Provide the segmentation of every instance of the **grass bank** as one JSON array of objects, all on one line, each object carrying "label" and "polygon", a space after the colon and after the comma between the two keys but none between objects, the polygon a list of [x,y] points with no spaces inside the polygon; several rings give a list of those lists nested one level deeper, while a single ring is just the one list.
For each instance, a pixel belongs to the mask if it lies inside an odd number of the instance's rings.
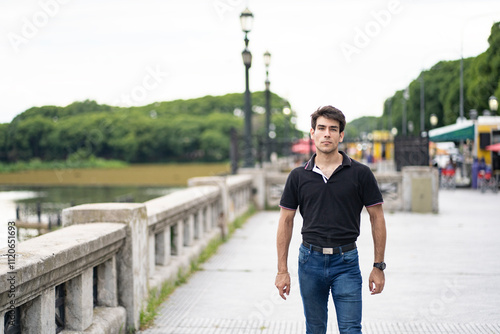
[{"label": "grass bank", "polygon": [[40,170],[49,170],[72,169],[102,168],[122,168],[128,166],[129,164],[123,161],[117,160],[109,160],[93,157],[85,160],[74,160],[70,159],[62,161],[51,161],[47,162],[39,159],[33,159],[29,161],[21,161],[13,163],[0,163],[0,173],[13,173],[25,171]]},{"label": "grass bank", "polygon": [[72,168],[65,167],[50,169],[37,169],[23,170],[7,173],[0,173],[0,185],[28,185],[51,186],[76,186],[80,185],[113,186],[186,186],[188,178],[203,176],[212,176],[226,174],[230,173],[230,167],[229,163],[188,163],[185,164],[151,164],[123,165],[111,167],[94,167],[82,168],[84,167]]}]

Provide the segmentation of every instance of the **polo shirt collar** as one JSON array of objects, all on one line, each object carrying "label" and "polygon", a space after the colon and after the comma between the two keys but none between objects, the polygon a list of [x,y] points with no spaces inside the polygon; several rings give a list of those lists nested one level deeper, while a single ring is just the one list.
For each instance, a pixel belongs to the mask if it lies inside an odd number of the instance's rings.
[{"label": "polo shirt collar", "polygon": [[[344,152],[343,151],[339,151],[339,153],[341,153],[343,157],[342,166],[345,167],[350,167],[352,163],[352,161],[350,157]],[[315,165],[315,160],[316,154],[315,152],[307,163],[304,168],[307,170],[312,171]]]}]

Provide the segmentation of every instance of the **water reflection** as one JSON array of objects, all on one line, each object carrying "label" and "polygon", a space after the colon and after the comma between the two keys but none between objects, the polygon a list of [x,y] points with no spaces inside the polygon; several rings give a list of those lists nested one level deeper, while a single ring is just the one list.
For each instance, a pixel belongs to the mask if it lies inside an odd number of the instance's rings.
[{"label": "water reflection", "polygon": [[[0,189],[0,210],[1,214],[0,229],[0,248],[6,247],[7,243],[7,225],[9,221],[17,220],[28,223],[35,223],[39,222],[46,224],[56,225],[60,217],[62,209],[76,205],[91,203],[112,202],[130,202],[141,203],[170,193],[180,188],[166,187],[145,187],[123,186],[112,187],[108,186],[82,186],[60,187],[20,187],[2,186]],[[19,238],[21,241],[39,234],[38,230],[21,228],[18,232]]]}]

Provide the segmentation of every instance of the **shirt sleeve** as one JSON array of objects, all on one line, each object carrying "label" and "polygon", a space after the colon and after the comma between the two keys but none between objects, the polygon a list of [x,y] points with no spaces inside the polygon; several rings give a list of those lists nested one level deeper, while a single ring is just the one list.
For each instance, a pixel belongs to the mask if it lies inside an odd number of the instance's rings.
[{"label": "shirt sleeve", "polygon": [[297,183],[298,185],[297,179],[298,179],[296,171],[292,170],[288,177],[284,187],[279,206],[282,208],[290,210],[297,210],[299,204],[298,201],[298,188]]},{"label": "shirt sleeve", "polygon": [[368,207],[383,203],[383,197],[379,188],[378,183],[372,171],[367,167],[366,167],[363,173],[361,179],[362,185],[362,199],[364,207]]}]

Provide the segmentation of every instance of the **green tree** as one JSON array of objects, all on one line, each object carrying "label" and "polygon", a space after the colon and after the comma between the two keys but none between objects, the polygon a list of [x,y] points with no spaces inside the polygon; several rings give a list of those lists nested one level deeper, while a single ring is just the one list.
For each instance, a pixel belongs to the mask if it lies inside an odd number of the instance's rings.
[{"label": "green tree", "polygon": [[[465,117],[468,117],[469,109],[475,109],[481,114],[484,109],[488,109],[488,99],[490,95],[500,96],[500,25],[498,22],[492,25],[491,33],[488,39],[489,47],[485,52],[475,57],[463,59],[464,104],[463,108]],[[430,69],[421,73],[424,79],[425,111],[425,126],[426,130],[430,129],[430,114],[437,114],[439,127],[455,123],[460,114],[460,59],[450,61],[440,61]],[[403,102],[402,89],[386,100],[384,107],[383,117],[391,121],[401,134]],[[407,119],[412,121],[416,124],[420,124],[420,81],[418,77],[409,84],[410,92],[410,98],[407,104]]]},{"label": "green tree", "polygon": [[[243,94],[235,93],[222,96],[207,96],[195,99],[158,102],[144,106],[125,108],[102,105],[90,100],[75,102],[65,107],[49,106],[29,108],[2,129],[7,139],[5,161],[27,160],[36,157],[48,160],[83,159],[95,157],[124,160],[128,162],[187,161],[197,160],[220,161],[229,159],[230,134],[231,128],[235,128],[239,133],[243,132],[243,118],[234,111],[243,109]],[[284,106],[289,106],[288,102],[272,93],[273,113],[280,114]],[[264,92],[253,93],[255,110],[262,110],[264,103]],[[254,112],[254,121],[260,122],[263,116]],[[255,128],[256,132],[262,131],[263,125]]]},{"label": "green tree", "polygon": [[7,161],[7,137],[9,124],[7,123],[0,123],[0,161]]},{"label": "green tree", "polygon": [[219,161],[227,159],[230,146],[230,138],[226,135],[214,129],[206,129],[201,135],[200,142],[201,140],[201,149],[203,150],[204,160],[209,161]]},{"label": "green tree", "polygon": [[47,136],[51,133],[54,127],[54,122],[51,120],[38,115],[28,118],[16,122],[15,126],[9,129],[9,141],[7,145],[9,151],[8,155],[10,160],[16,161],[19,160],[25,160],[25,161],[36,158],[44,159],[48,146]]}]

